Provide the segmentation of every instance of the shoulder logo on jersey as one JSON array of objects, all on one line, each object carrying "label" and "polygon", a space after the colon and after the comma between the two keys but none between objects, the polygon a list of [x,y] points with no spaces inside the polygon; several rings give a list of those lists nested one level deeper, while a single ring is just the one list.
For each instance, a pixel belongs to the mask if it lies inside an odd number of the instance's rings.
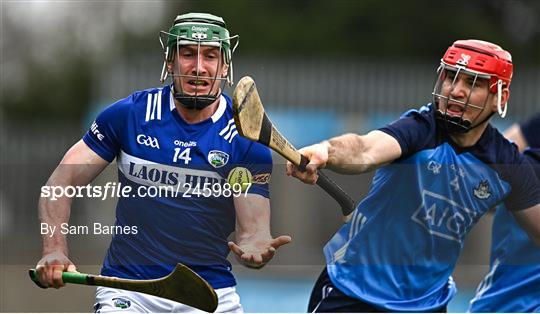
[{"label": "shoulder logo on jersey", "polygon": [[474,196],[480,199],[486,199],[490,197],[492,193],[491,193],[489,184],[487,180],[482,180],[477,187],[473,189],[473,192]]},{"label": "shoulder logo on jersey", "polygon": [[91,132],[101,141],[103,140],[104,136],[98,129],[98,125],[96,121],[94,121],[91,126]]},{"label": "shoulder logo on jersey", "polygon": [[270,182],[271,174],[269,173],[260,173],[262,174],[257,174],[252,176],[252,183],[257,184],[266,184]]},{"label": "shoulder logo on jersey", "polygon": [[147,96],[147,102],[145,120],[147,122],[151,120],[161,120],[161,107],[162,89],[158,89],[158,93],[153,93],[155,94],[149,93]]},{"label": "shoulder logo on jersey", "polygon": [[208,161],[212,166],[216,168],[220,168],[227,164],[228,160],[229,160],[229,156],[227,153],[217,150],[211,150],[208,154]]},{"label": "shoulder logo on jersey", "polygon": [[148,136],[144,134],[138,134],[136,138],[137,143],[143,145],[148,146],[154,148],[160,149],[158,139],[154,137]]},{"label": "shoulder logo on jersey", "polygon": [[228,122],[227,126],[220,131],[219,135],[221,136],[230,143],[232,143],[233,138],[237,135],[238,135],[238,131],[236,130],[236,126],[234,123],[234,119],[230,119]]},{"label": "shoulder logo on jersey", "polygon": [[427,169],[435,174],[439,174],[442,166],[441,164],[436,162],[432,160],[428,162]]},{"label": "shoulder logo on jersey", "polygon": [[129,308],[131,304],[130,300],[129,300],[122,298],[114,298],[112,299],[114,306],[115,307],[121,309],[125,309]]}]

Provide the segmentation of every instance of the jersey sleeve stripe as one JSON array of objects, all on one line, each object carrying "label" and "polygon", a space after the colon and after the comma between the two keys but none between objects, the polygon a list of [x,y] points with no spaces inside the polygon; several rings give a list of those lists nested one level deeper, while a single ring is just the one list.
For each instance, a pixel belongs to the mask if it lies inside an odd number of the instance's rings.
[{"label": "jersey sleeve stripe", "polygon": [[229,129],[231,125],[232,124],[234,123],[234,119],[230,119],[226,127],[220,131],[219,135],[222,136],[227,132],[228,132]]},{"label": "jersey sleeve stripe", "polygon": [[232,125],[231,128],[230,128],[228,133],[224,136],[225,140],[229,140],[230,137],[233,132],[236,131],[236,126],[234,125]]},{"label": "jersey sleeve stripe", "polygon": [[232,134],[229,140],[227,141],[230,143],[232,143],[233,138],[238,134],[238,132],[236,129]]},{"label": "jersey sleeve stripe", "polygon": [[160,89],[157,96],[157,119],[160,120],[161,120],[161,114],[162,96],[162,89]]},{"label": "jersey sleeve stripe", "polygon": [[152,96],[153,95],[149,94],[147,96],[147,105],[146,112],[145,121],[149,121],[150,119],[151,104],[152,100]]},{"label": "jersey sleeve stripe", "polygon": [[153,94],[153,102],[150,118],[152,120],[156,119],[155,118],[156,111],[158,96],[157,98],[157,94]]}]

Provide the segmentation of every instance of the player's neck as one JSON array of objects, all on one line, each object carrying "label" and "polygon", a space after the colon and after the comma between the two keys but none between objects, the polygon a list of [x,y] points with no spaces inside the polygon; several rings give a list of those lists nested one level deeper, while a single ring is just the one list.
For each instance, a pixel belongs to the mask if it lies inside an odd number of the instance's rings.
[{"label": "player's neck", "polygon": [[485,122],[478,126],[465,133],[453,133],[449,135],[455,144],[459,146],[464,148],[473,146],[479,141],[481,137],[488,125],[488,121]]},{"label": "player's neck", "polygon": [[219,104],[220,99],[219,98],[214,102],[202,110],[188,109],[179,103],[176,99],[174,100],[176,109],[181,117],[189,124],[193,124],[201,122],[211,117],[216,111]]}]

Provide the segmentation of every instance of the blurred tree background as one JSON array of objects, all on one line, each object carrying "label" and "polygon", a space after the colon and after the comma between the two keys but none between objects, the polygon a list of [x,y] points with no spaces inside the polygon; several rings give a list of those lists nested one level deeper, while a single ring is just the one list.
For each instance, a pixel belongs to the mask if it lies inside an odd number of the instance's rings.
[{"label": "blurred tree background", "polygon": [[[163,56],[156,36],[160,30],[166,30],[176,15],[188,11],[204,11],[223,16],[234,34],[240,34],[241,43],[236,58],[244,56],[294,56],[298,58],[354,58],[411,62],[428,59],[436,62],[449,44],[457,38],[479,38],[495,42],[512,52],[516,64],[540,64],[540,1],[510,0],[448,1],[407,1],[343,0],[337,1],[309,0],[283,1],[233,0],[229,1],[88,1],[84,2],[50,1],[1,1],[1,89],[0,102],[6,118],[10,120],[63,120],[80,119],[86,111],[95,89],[97,74],[106,70],[120,60],[138,55],[154,55],[157,61]],[[156,82],[159,70],[155,70]]]}]

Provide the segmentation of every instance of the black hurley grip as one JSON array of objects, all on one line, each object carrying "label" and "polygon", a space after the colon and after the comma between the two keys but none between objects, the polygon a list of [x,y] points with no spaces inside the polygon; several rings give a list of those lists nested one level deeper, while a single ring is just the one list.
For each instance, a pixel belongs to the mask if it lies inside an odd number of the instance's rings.
[{"label": "black hurley grip", "polygon": [[[355,207],[354,201],[347,193],[325,174],[320,170],[318,170],[318,178],[316,183],[333,198],[338,202],[341,207],[342,212],[345,217],[354,211]],[[300,163],[298,167],[301,172],[305,172],[309,161],[310,160],[303,155],[301,155],[301,159]]]},{"label": "black hurley grip", "polygon": [[37,273],[35,269],[29,269],[29,275],[32,281],[39,287],[43,289],[46,289],[47,287],[42,285],[39,281],[37,277]]},{"label": "black hurley grip", "polygon": [[299,165],[298,166],[298,167],[301,172],[305,172],[306,170],[306,168],[309,162],[309,158],[308,160],[304,155],[301,155],[301,160]]},{"label": "black hurley grip", "polygon": [[333,198],[338,202],[341,207],[342,212],[344,216],[346,216],[353,212],[355,208],[354,200],[340,187],[320,170],[319,169],[318,174],[317,185],[321,187],[324,190]]}]

